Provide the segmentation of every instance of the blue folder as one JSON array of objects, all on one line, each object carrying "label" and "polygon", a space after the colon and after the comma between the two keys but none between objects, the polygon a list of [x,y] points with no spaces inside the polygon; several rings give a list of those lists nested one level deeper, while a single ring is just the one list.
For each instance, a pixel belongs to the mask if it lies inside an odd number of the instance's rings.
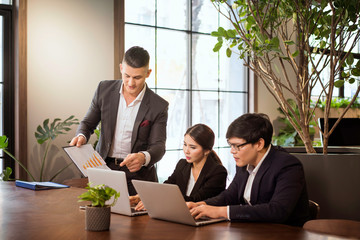
[{"label": "blue folder", "polygon": [[51,189],[64,188],[68,188],[69,186],[52,182],[33,182],[17,180],[16,179],[15,184],[16,186],[30,189],[35,190],[42,190]]}]

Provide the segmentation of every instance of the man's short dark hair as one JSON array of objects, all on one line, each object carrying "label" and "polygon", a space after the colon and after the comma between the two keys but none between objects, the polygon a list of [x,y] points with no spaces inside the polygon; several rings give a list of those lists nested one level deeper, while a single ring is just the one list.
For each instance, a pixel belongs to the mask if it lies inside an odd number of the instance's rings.
[{"label": "man's short dark hair", "polygon": [[138,46],[134,46],[127,50],[124,56],[123,61],[125,63],[129,66],[133,68],[139,68],[144,67],[149,65],[149,63],[150,57],[148,51],[143,48]]},{"label": "man's short dark hair", "polygon": [[245,139],[244,140],[249,143],[256,143],[260,138],[264,139],[266,148],[271,142],[273,133],[273,127],[270,121],[268,116],[266,114],[258,113],[248,113],[241,116],[233,121],[228,128],[226,135],[227,139],[234,137]]}]

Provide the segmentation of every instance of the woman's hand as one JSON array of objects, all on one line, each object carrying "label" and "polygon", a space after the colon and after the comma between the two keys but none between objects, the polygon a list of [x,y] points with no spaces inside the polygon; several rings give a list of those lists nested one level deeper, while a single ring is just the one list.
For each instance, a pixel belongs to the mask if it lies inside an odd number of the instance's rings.
[{"label": "woman's hand", "polygon": [[139,195],[133,195],[135,196],[130,196],[129,198],[130,204],[131,206],[135,206],[141,201]]},{"label": "woman's hand", "polygon": [[135,208],[136,211],[139,211],[146,210],[144,206],[142,201],[138,202],[138,203]]}]

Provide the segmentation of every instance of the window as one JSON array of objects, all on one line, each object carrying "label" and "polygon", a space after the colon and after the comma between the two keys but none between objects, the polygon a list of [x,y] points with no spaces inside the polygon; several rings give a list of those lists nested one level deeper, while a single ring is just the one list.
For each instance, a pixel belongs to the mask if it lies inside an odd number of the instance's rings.
[{"label": "window", "polygon": [[[13,54],[12,41],[12,5],[4,5],[12,3],[8,1],[0,1],[0,72],[0,136],[5,135],[9,138],[9,144],[8,149],[10,152],[14,152],[14,106],[14,98],[13,69],[12,58]],[[0,151],[0,172],[2,172],[4,167],[10,166],[14,170],[14,163],[9,157],[4,155],[3,151]]]},{"label": "window", "polygon": [[225,136],[227,128],[235,118],[248,111],[248,90],[247,71],[240,60],[236,57],[228,58],[223,51],[219,54],[212,51],[217,39],[209,35],[212,31],[217,30],[219,23],[223,26],[226,21],[221,19],[211,2],[206,0],[179,0],[175,1],[161,0],[145,0],[137,1],[125,0],[125,50],[135,45],[142,46],[150,52],[150,67],[154,70],[147,82],[150,88],[169,102],[169,112],[167,132],[166,154],[157,166],[159,181],[162,182],[170,176],[178,160],[185,157],[182,150],[183,136],[187,128],[197,123],[203,123],[212,128],[216,137],[214,149],[218,154],[229,173],[229,180],[235,175],[235,165],[229,150]]},{"label": "window", "polygon": [[[355,95],[356,91],[359,86],[360,82],[360,77],[355,77],[353,78],[357,80],[352,84],[345,82],[343,87],[338,88],[334,88],[333,97],[340,98],[346,98],[350,99],[351,98]],[[319,82],[314,88],[312,92],[312,99],[316,102],[318,98],[321,93],[322,89]],[[329,80],[330,72],[330,68],[329,66],[321,72],[320,76],[321,80],[325,83],[328,78]],[[358,42],[356,47],[354,48],[352,52],[354,56],[355,59],[360,60],[360,43]],[[316,56],[315,57],[316,61],[320,57]],[[320,99],[323,100],[325,99]]]},{"label": "window", "polygon": [[[352,85],[346,81],[342,87],[338,88],[335,87],[333,93],[333,98],[347,98],[349,99],[354,97],[356,91],[360,84],[360,77],[354,77],[355,81]],[[322,88],[320,83],[317,83],[313,89],[312,94],[312,99],[315,103],[317,101],[319,96],[322,101],[324,101],[322,93]],[[342,36],[344,42],[338,42],[338,44],[345,45],[343,50],[348,53],[351,48],[351,46],[355,39],[355,35],[351,35],[353,36],[349,38],[349,41],[345,40],[350,36]],[[330,68],[329,63],[321,73],[320,78],[322,83],[327,83],[330,76]],[[354,63],[360,60],[360,44],[358,41],[351,51],[355,59]],[[320,54],[314,53],[313,52],[312,57],[316,58],[314,62],[318,62],[320,58]],[[310,41],[319,43],[319,40],[314,37],[310,37]],[[319,63],[320,68],[326,63],[323,59],[320,65]],[[311,73],[313,67],[309,63],[309,70]],[[341,71],[337,79],[342,79],[341,75]],[[329,6],[325,9],[330,11]],[[340,70],[342,71],[345,69],[343,68]],[[337,46],[336,49],[340,49]]]}]

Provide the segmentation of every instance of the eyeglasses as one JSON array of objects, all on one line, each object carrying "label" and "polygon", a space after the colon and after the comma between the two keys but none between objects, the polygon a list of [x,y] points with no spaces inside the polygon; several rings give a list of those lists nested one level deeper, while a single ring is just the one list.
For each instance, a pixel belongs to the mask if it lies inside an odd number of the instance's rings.
[{"label": "eyeglasses", "polygon": [[237,151],[239,151],[246,145],[251,143],[249,142],[248,142],[241,144],[238,145],[232,144],[228,142],[228,143],[230,147],[231,148]]}]

